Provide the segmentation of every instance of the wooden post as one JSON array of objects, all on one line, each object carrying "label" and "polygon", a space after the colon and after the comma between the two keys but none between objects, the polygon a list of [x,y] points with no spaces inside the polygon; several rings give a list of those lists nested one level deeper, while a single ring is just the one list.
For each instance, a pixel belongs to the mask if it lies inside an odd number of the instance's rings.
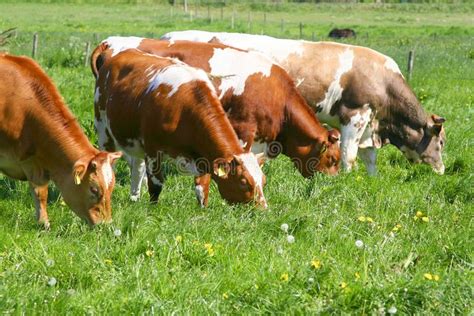
[{"label": "wooden post", "polygon": [[209,22],[211,19],[210,6],[208,3],[207,12],[207,18]]},{"label": "wooden post", "polygon": [[90,50],[91,48],[91,44],[90,42],[86,42],[85,52],[84,65],[85,66],[87,66],[89,61]]},{"label": "wooden post", "polygon": [[93,36],[94,44],[97,44],[99,41],[99,37],[97,33],[93,33]]},{"label": "wooden post", "polygon": [[187,0],[184,0],[184,12],[187,13],[188,11],[188,5]]},{"label": "wooden post", "polygon": [[282,34],[284,30],[284,19],[281,19],[281,21],[280,28]]},{"label": "wooden post", "polygon": [[303,36],[303,25],[301,21],[299,24],[299,29],[300,33],[299,38],[301,39]]},{"label": "wooden post", "polygon": [[234,29],[235,17],[235,8],[232,13],[231,20],[231,29]]},{"label": "wooden post", "polygon": [[411,80],[413,69],[414,61],[414,57],[415,53],[413,49],[412,51],[409,52],[408,59],[408,65],[407,69],[408,75],[408,80]]},{"label": "wooden post", "polygon": [[267,20],[266,13],[267,12],[264,12],[263,21],[263,26],[265,29]]},{"label": "wooden post", "polygon": [[35,58],[37,54],[38,42],[38,33],[34,33],[33,40],[32,54],[32,58]]},{"label": "wooden post", "polygon": [[247,22],[248,33],[251,33],[251,14],[249,10],[248,15],[248,24]]}]

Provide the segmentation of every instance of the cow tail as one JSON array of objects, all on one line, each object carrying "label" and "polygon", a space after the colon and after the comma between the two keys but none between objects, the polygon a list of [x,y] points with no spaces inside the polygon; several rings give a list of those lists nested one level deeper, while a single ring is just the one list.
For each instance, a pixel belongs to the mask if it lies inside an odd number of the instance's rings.
[{"label": "cow tail", "polygon": [[103,65],[103,59],[101,55],[103,51],[105,51],[108,47],[109,46],[105,43],[100,43],[95,49],[92,53],[90,59],[91,70],[95,77],[97,79],[100,67]]}]

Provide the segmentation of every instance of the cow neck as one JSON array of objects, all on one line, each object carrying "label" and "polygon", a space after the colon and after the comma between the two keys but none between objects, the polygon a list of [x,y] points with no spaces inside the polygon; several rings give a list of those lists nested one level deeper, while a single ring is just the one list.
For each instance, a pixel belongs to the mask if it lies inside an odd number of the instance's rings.
[{"label": "cow neck", "polygon": [[[285,109],[286,115],[284,123],[281,132],[284,135],[291,135],[291,138],[295,138],[302,142],[306,141],[320,143],[328,137],[328,132],[320,123],[313,112],[300,95],[294,93],[293,97],[289,99],[292,100],[287,104]],[[282,145],[285,149],[285,144]]]},{"label": "cow neck", "polygon": [[66,106],[58,96],[51,95],[46,102],[38,100],[35,113],[30,116],[30,123],[34,128],[35,131],[43,131],[35,134],[36,154],[38,158],[40,165],[49,172],[50,176],[55,183],[61,182],[70,176],[72,177],[73,165],[81,158],[89,156],[93,158],[99,151],[93,147],[82,130],[75,118]]}]

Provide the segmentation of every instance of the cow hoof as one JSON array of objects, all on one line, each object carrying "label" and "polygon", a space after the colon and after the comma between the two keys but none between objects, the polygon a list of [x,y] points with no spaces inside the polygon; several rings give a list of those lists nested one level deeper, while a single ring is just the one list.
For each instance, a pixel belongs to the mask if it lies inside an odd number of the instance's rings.
[{"label": "cow hoof", "polygon": [[39,222],[39,223],[45,231],[50,231],[50,225],[49,221],[45,221],[43,222]]},{"label": "cow hoof", "polygon": [[132,202],[137,202],[139,199],[139,195],[132,195],[131,194],[130,199]]}]

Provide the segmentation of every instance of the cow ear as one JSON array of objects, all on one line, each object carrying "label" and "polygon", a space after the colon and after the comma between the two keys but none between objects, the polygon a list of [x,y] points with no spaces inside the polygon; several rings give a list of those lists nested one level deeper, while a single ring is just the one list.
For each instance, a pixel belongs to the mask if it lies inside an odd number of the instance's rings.
[{"label": "cow ear", "polygon": [[445,121],[445,119],[434,114],[430,116],[432,117],[433,123],[434,124],[429,123],[428,126],[428,130],[430,134],[434,136],[438,136],[441,132],[442,128],[442,125]]},{"label": "cow ear", "polygon": [[431,117],[434,123],[437,124],[443,124],[446,120],[446,119],[435,114],[432,114]]},{"label": "cow ear", "polygon": [[332,144],[337,143],[340,139],[340,134],[339,130],[335,129],[333,129],[329,131],[328,139]]},{"label": "cow ear", "polygon": [[213,173],[219,177],[220,178],[225,179],[227,178],[229,173],[230,173],[230,164],[224,159],[219,159],[221,158],[214,160],[213,165]]},{"label": "cow ear", "polygon": [[72,173],[74,182],[76,185],[80,185],[87,171],[88,166],[91,159],[89,158],[81,158],[74,164]]},{"label": "cow ear", "polygon": [[116,162],[117,158],[118,160],[121,156],[122,158],[122,152],[111,152],[113,153],[108,153],[108,158],[110,162],[111,166],[112,165]]}]

